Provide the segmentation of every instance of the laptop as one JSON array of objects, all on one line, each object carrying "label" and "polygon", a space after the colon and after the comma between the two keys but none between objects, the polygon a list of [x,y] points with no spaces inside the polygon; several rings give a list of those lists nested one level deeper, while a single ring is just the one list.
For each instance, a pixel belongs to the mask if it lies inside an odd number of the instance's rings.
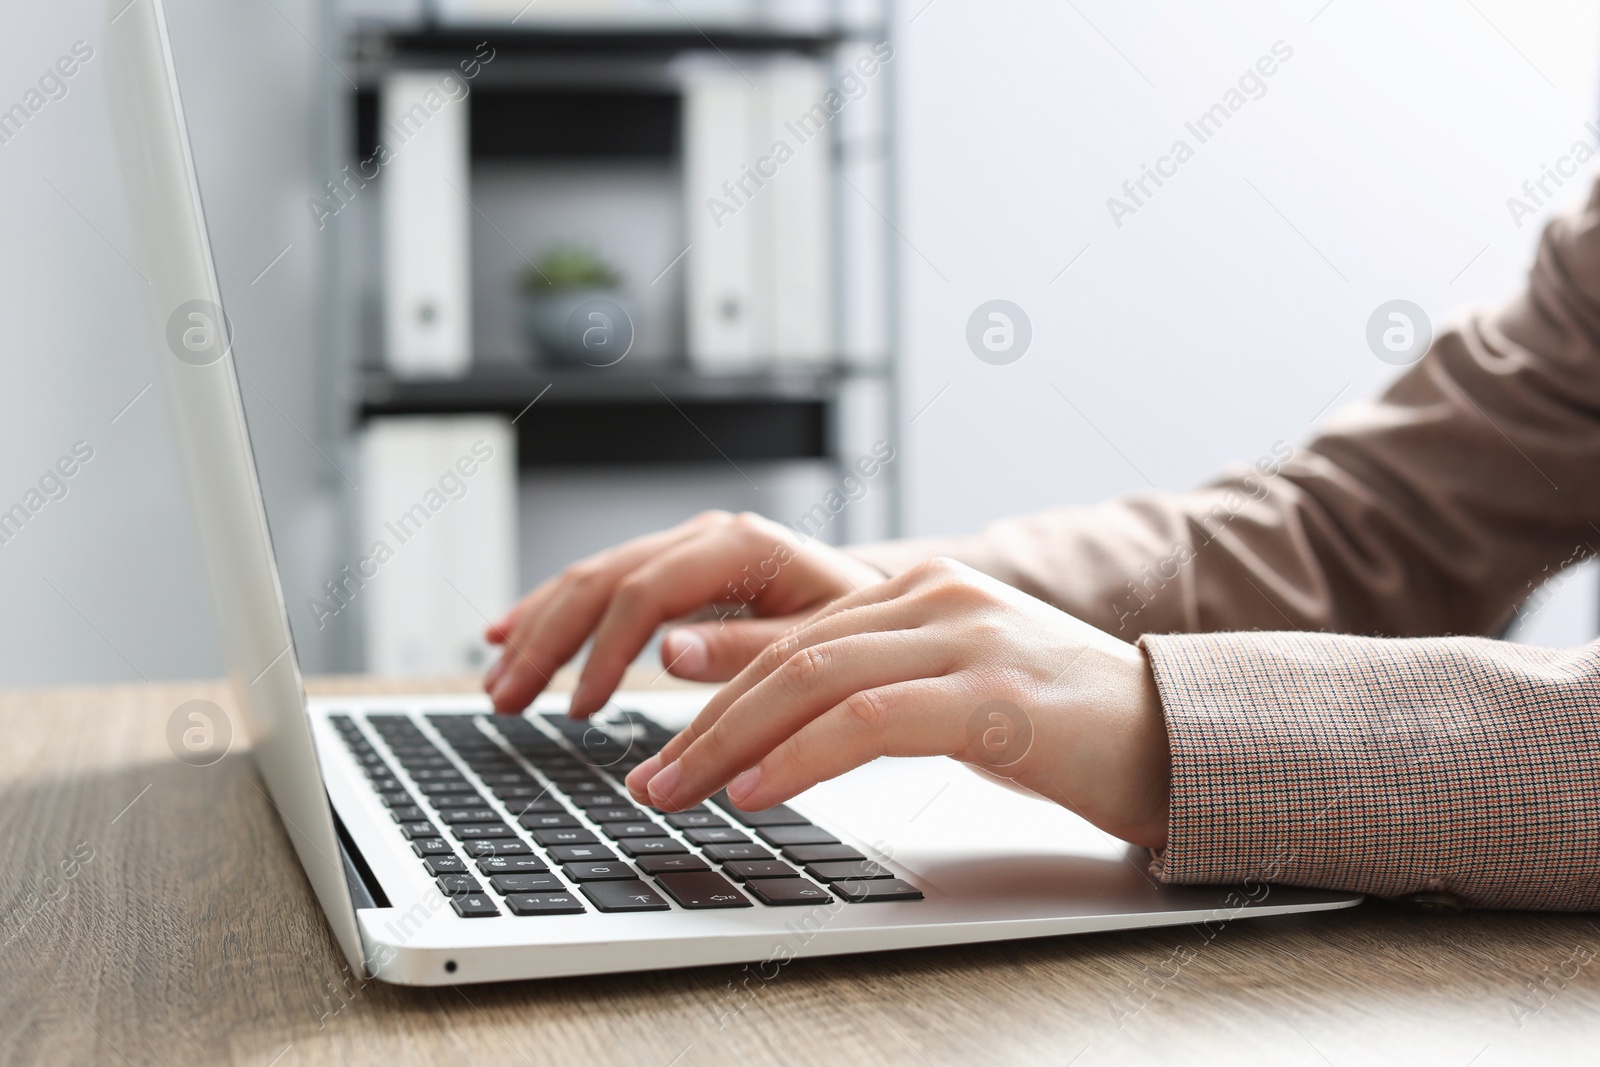
[{"label": "laptop", "polygon": [[1282,887],[1172,887],[1150,878],[1147,851],[1114,839],[1059,806],[1002,788],[949,760],[879,760],[761,813],[740,813],[719,796],[688,812],[663,814],[637,806],[622,787],[622,777],[692,717],[704,696],[693,691],[622,693],[591,722],[568,721],[559,695],[543,697],[523,716],[494,716],[485,697],[439,696],[306,699],[281,592],[192,160],[160,0],[111,0],[106,13],[107,65],[123,179],[149,287],[152,320],[180,458],[190,491],[235,704],[262,779],[338,943],[352,967],[369,977],[409,985],[437,985],[747,962],[771,965],[800,957],[1185,924],[1350,907],[1360,896]]}]

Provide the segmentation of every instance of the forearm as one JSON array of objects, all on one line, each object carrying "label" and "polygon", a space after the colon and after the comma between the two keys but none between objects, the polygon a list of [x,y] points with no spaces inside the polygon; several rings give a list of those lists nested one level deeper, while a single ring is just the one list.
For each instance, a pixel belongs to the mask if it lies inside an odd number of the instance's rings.
[{"label": "forearm", "polygon": [[1263,633],[1144,638],[1167,719],[1171,774],[1168,844],[1154,869],[1167,882],[1228,883],[1249,879],[1396,896],[1445,893],[1473,906],[1577,910],[1600,908],[1600,792],[1593,783],[1600,756],[1600,642],[1576,651],[1543,650],[1474,638],[1388,640],[1313,634]]},{"label": "forearm", "polygon": [[854,554],[893,574],[934,555],[949,555],[1127,640],[1145,633],[1293,629],[1405,636],[1498,633],[1533,589],[1562,568],[1600,549],[1600,195],[1599,191],[1584,211],[1549,226],[1524,292],[1505,306],[1442,330],[1423,360],[1396,380],[1381,397],[1337,412],[1322,435],[1284,461],[1285,445],[1199,491],[1177,494],[1146,494],[1096,507],[1062,509],[1000,522],[971,537],[865,546]]}]

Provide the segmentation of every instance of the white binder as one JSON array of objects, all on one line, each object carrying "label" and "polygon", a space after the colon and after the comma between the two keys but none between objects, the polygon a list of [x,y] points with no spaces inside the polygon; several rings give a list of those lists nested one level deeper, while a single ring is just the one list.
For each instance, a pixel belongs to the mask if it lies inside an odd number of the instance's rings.
[{"label": "white binder", "polygon": [[445,417],[421,416],[371,419],[363,432],[358,555],[350,569],[360,584],[341,573],[340,584],[351,601],[365,601],[366,670],[380,674],[461,674],[482,671],[490,653],[481,636],[487,622],[505,612],[516,595],[516,516],[517,460],[514,430],[506,418],[486,416]]},{"label": "white binder", "polygon": [[[382,173],[383,218],[384,341],[385,361],[392,372],[401,377],[435,377],[465,374],[472,360],[469,261],[470,224],[469,127],[465,82],[452,71],[399,71],[386,74],[381,89],[379,141],[389,154]],[[452,79],[453,90],[446,90],[446,79]]]},{"label": "white binder", "polygon": [[704,372],[747,372],[826,361],[834,355],[832,182],[834,169],[832,117],[807,125],[798,121],[823,103],[829,89],[826,68],[817,60],[789,57],[755,61],[741,57],[738,69],[723,56],[698,56],[680,65],[684,94],[684,186],[689,250],[686,259],[687,342],[691,364]]}]

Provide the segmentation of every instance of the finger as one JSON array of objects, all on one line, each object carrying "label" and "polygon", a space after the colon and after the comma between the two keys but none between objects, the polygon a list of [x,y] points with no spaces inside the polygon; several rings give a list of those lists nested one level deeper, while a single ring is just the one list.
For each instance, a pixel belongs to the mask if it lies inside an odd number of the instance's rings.
[{"label": "finger", "polygon": [[662,641],[662,660],[664,668],[676,677],[697,681],[728,681],[750,663],[761,650],[804,621],[802,615],[787,615],[769,619],[743,619],[678,626],[667,632]]},{"label": "finger", "polygon": [[857,692],[809,722],[773,748],[759,762],[727,784],[729,799],[742,810],[760,810],[788,800],[817,784],[884,756],[921,756],[952,755],[964,750],[965,734],[963,688],[953,685],[948,678],[911,680]]},{"label": "finger", "polygon": [[548,685],[551,675],[577,653],[598,621],[615,583],[610,572],[586,569],[569,571],[569,576],[554,590],[548,603],[536,614],[525,615],[507,641],[502,657],[504,665],[488,689],[495,710],[502,712],[520,712]]},{"label": "finger", "polygon": [[[630,792],[642,802],[648,802],[648,783],[656,773],[676,760],[696,741],[714,728],[731,707],[763,679],[773,674],[805,647],[850,636],[869,634],[890,634],[902,647],[916,651],[915,644],[897,623],[897,615],[905,615],[905,604],[867,605],[855,611],[831,616],[821,622],[800,627],[765,648],[734,680],[717,692],[688,726],[664,745],[657,755],[639,765],[626,779]],[[925,673],[936,673],[936,668],[922,656]]]},{"label": "finger", "polygon": [[[584,560],[580,566],[587,564],[614,571],[630,570],[671,545],[693,535],[689,522],[670,529],[635,539]],[[539,605],[548,599],[570,573],[569,569],[543,582],[523,597],[500,619],[489,625],[485,631],[485,639],[492,644],[501,644],[512,635],[519,620],[535,612]]]},{"label": "finger", "polygon": [[[718,528],[702,531],[643,562],[618,582],[594,632],[594,642],[571,700],[570,715],[585,717],[604,705],[630,664],[662,622],[684,615],[711,602],[729,598],[758,599],[770,579],[762,571],[778,544],[751,530],[747,524],[725,523]],[[742,577],[747,588],[734,586]]]},{"label": "finger", "polygon": [[710,698],[691,723],[666,743],[657,754],[642,763],[628,775],[625,783],[635,799],[648,804],[647,782],[663,767],[674,761],[698,738],[711,728],[727,709],[757,681],[778,668],[805,645],[800,636],[803,631],[808,633],[808,639],[825,640],[860,632],[893,627],[864,625],[862,620],[850,615],[850,618],[836,617],[823,629],[808,632],[805,626],[794,627],[765,648],[731,681]]},{"label": "finger", "polygon": [[[926,606],[903,595],[914,583],[885,583],[838,598],[805,619],[790,637],[781,636],[774,644],[788,643],[787,654],[776,648],[753,659],[714,699],[725,710],[781,667],[799,649],[850,634],[896,630],[910,649],[921,650],[924,643],[915,639],[911,633],[927,619]],[[927,675],[939,673],[940,669],[925,651],[921,651]]]},{"label": "finger", "polygon": [[485,686],[497,711],[516,712],[527,706],[548,684],[550,676],[580,649],[598,620],[618,581],[645,560],[673,544],[697,536],[707,523],[702,518],[661,534],[639,539],[566,568],[532,603],[527,602],[512,632],[504,640],[505,647],[500,659],[485,678]]},{"label": "finger", "polygon": [[740,699],[709,729],[645,786],[651,804],[664,810],[678,810],[693,805],[760,760],[818,716],[859,693],[925,676],[926,659],[901,632],[852,635],[806,647]]}]

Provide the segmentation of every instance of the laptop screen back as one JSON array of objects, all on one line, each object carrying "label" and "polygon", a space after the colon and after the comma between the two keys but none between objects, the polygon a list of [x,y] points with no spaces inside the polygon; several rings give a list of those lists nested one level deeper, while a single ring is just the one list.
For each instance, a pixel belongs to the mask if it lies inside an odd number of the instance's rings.
[{"label": "laptop screen back", "polygon": [[148,291],[158,361],[197,527],[235,707],[250,737],[255,760],[302,864],[352,965],[360,965],[360,942],[333,821],[306,716],[302,684],[285,611],[232,355],[232,338],[214,268],[160,0],[109,0],[105,11],[108,91],[124,187]]}]

